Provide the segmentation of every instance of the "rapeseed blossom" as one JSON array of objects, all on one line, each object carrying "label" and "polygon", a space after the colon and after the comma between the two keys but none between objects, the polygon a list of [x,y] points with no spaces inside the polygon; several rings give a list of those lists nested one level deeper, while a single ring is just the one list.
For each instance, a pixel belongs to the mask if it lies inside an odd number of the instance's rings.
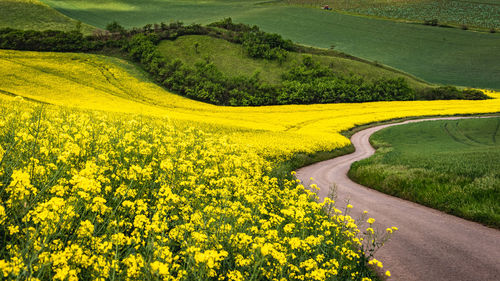
[{"label": "rapeseed blossom", "polygon": [[153,279],[174,280],[319,280],[352,278],[356,280],[373,276],[366,266],[360,241],[361,233],[350,216],[334,212],[331,217],[323,210],[328,207],[336,210],[331,199],[319,204],[314,200],[317,196],[295,180],[277,179],[269,176],[273,166],[269,159],[223,135],[207,133],[192,127],[174,125],[162,118],[76,110],[50,106],[37,106],[28,102],[2,100],[0,107],[0,197],[0,229],[6,239],[0,241],[0,274],[6,279],[47,280],[149,280]]},{"label": "rapeseed blossom", "polygon": [[[358,125],[387,120],[412,116],[467,114],[496,112],[500,111],[500,92],[484,91],[494,99],[477,101],[456,100],[448,101],[421,101],[379,102],[344,104],[297,105],[250,107],[222,107],[195,101],[167,92],[162,88],[144,79],[143,74],[126,61],[89,54],[47,53],[0,50],[0,79],[2,83],[0,95],[6,98],[15,99],[1,93],[8,93],[39,102],[62,106],[70,106],[84,109],[155,116],[179,126],[192,126],[204,131],[223,134],[233,143],[242,145],[263,156],[272,157],[277,161],[292,157],[295,153],[312,153],[320,151],[328,151],[349,145],[349,140],[340,133]],[[75,153],[80,148],[69,142],[59,157],[64,159],[68,153]],[[140,146],[138,153],[147,153],[148,149],[147,141],[129,146]],[[129,132],[123,136],[133,141],[135,132]],[[106,151],[100,156],[106,158]]]}]

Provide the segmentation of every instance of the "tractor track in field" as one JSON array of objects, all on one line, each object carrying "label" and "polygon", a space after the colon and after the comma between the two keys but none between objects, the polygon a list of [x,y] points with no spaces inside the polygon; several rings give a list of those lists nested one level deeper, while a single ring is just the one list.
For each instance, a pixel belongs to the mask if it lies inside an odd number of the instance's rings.
[{"label": "tractor track in field", "polygon": [[500,120],[497,120],[497,124],[494,133],[493,131],[492,140],[495,145],[496,141],[496,136],[500,128]]},{"label": "tractor track in field", "polygon": [[320,189],[319,193],[320,201],[327,197],[332,185],[336,186],[337,207],[345,206],[347,201],[355,207],[349,211],[353,218],[361,217],[363,211],[368,210],[368,216],[376,219],[374,227],[382,231],[391,226],[397,226],[399,229],[387,243],[375,253],[375,257],[383,262],[385,270],[390,270],[392,274],[391,280],[414,281],[473,281],[500,280],[500,231],[441,212],[421,205],[385,194],[358,184],[350,180],[347,175],[352,163],[369,157],[375,153],[375,149],[369,144],[369,137],[375,132],[384,128],[396,125],[433,120],[450,120],[463,119],[475,117],[446,117],[404,121],[400,123],[382,125],[366,129],[358,132],[351,137],[351,141],[357,150],[353,153],[318,163],[297,170],[297,177],[305,184],[309,184],[311,176]]}]

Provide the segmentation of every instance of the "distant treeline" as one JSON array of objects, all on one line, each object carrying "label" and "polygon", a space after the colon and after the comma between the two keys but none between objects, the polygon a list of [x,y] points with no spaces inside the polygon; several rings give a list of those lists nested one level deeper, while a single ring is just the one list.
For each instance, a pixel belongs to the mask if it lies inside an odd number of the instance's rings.
[{"label": "distant treeline", "polygon": [[177,59],[168,59],[157,50],[157,44],[163,40],[172,40],[184,35],[209,35],[242,45],[249,57],[283,62],[290,51],[298,51],[302,48],[288,40],[284,40],[280,35],[263,32],[258,27],[235,23],[229,18],[206,26],[196,24],[185,26],[179,22],[168,24],[149,24],[143,27],[127,30],[115,22],[108,25],[106,32],[98,32],[89,36],[84,36],[78,31],[65,32],[61,31],[24,31],[7,28],[0,30],[0,49],[67,52],[92,52],[112,48],[126,51],[134,61],[139,62],[152,76],[157,82],[173,92],[198,100],[220,105],[242,106],[247,105],[257,106],[262,105],[326,103],[381,101],[408,100],[459,99],[484,99],[489,98],[480,91],[474,90],[462,90],[450,86],[434,88],[417,91],[409,87],[404,78],[369,81],[358,75],[345,75],[337,73],[331,68],[322,66],[307,55],[300,64],[290,69],[283,75],[281,85],[271,85],[261,80],[257,74],[251,77],[242,76],[228,77],[218,70],[216,66],[208,60],[197,64],[192,67]]}]

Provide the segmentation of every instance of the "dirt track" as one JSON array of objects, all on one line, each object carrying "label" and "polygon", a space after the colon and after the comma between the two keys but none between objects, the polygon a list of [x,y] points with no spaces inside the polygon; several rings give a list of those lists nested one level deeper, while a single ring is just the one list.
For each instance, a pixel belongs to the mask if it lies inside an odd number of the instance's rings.
[{"label": "dirt track", "polygon": [[297,170],[297,177],[306,184],[310,183],[310,177],[314,178],[314,182],[320,187],[320,201],[328,195],[329,189],[334,182],[337,186],[337,207],[344,207],[347,201],[355,207],[351,213],[354,218],[359,217],[364,210],[368,210],[368,215],[376,219],[375,226],[382,231],[389,226],[396,226],[400,229],[394,235],[376,254],[376,258],[383,262],[385,270],[390,270],[392,274],[390,280],[453,281],[491,281],[500,280],[500,231],[493,229],[410,202],[375,191],[353,182],[347,177],[347,173],[352,163],[371,156],[375,151],[369,143],[369,137],[375,132],[386,127],[414,122],[419,122],[429,120],[460,119],[459,116],[449,118],[436,118],[413,120],[400,123],[377,126],[358,132],[352,136],[351,141],[356,149],[354,153],[318,163]]}]

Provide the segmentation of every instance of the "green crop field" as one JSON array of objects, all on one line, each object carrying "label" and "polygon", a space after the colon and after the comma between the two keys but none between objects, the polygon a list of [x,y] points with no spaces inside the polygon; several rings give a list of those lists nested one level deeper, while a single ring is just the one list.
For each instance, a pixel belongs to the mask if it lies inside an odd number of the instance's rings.
[{"label": "green crop field", "polygon": [[364,0],[360,1],[335,1],[334,8],[356,13],[381,17],[419,21],[437,19],[440,24],[463,25],[489,29],[491,28],[500,29],[500,1],[496,0],[474,0],[470,1],[450,0],[431,1],[427,0],[392,0],[388,1],[372,0]]},{"label": "green crop field", "polygon": [[312,56],[314,60],[326,66],[330,66],[337,72],[345,74],[355,73],[370,81],[382,78],[397,78],[402,77],[406,79],[411,87],[418,89],[429,86],[428,84],[421,82],[410,76],[364,62],[334,56],[302,54],[289,52],[286,62],[280,63],[276,61],[261,59],[253,59],[248,56],[242,45],[231,43],[223,39],[214,38],[209,36],[193,35],[189,36],[183,36],[173,41],[165,40],[159,46],[159,50],[167,57],[173,59],[177,58],[191,66],[198,62],[208,59],[215,64],[220,71],[229,76],[244,76],[248,77],[252,76],[255,72],[260,72],[259,77],[264,81],[274,84],[281,83],[281,76],[293,66],[300,64],[305,56]]},{"label": "green crop field", "polygon": [[43,1],[64,14],[95,26],[103,28],[108,23],[115,20],[127,27],[138,26],[155,22],[179,20],[188,23],[207,23],[231,16],[234,21],[258,25],[265,31],[278,33],[289,39],[302,44],[325,48],[333,47],[337,50],[394,67],[433,83],[450,84],[464,86],[500,89],[500,33],[484,33],[396,22],[349,15],[308,7],[268,4],[257,1],[218,0],[214,1],[176,1],[166,0],[148,1],[130,0],[101,2],[97,1],[67,0],[61,1],[45,0]]},{"label": "green crop field", "polygon": [[[77,20],[72,19],[51,8],[40,1],[36,0],[0,0],[0,28],[4,28],[8,27],[13,28],[43,30],[51,29],[68,31],[71,30],[75,30],[77,24]],[[82,32],[89,33],[95,28],[85,24],[81,24]]]},{"label": "green crop field", "polygon": [[422,22],[426,20],[437,19],[439,24],[456,26],[460,27],[465,24],[468,27],[485,30],[496,29],[500,28],[500,0],[440,0],[436,1],[430,0],[362,0],[354,1],[342,0],[338,1],[330,0],[321,1],[315,0],[283,0],[279,2],[289,5],[296,5],[306,7],[327,5],[335,10],[357,14],[386,18]]},{"label": "green crop field", "polygon": [[459,216],[499,228],[500,220],[500,118],[490,118],[488,119],[470,119],[455,121],[441,121],[425,122],[388,128],[374,134],[371,139],[372,143],[379,148],[374,156],[356,163],[352,167],[350,171],[350,177],[361,184],[369,186],[386,193],[422,204]]}]

